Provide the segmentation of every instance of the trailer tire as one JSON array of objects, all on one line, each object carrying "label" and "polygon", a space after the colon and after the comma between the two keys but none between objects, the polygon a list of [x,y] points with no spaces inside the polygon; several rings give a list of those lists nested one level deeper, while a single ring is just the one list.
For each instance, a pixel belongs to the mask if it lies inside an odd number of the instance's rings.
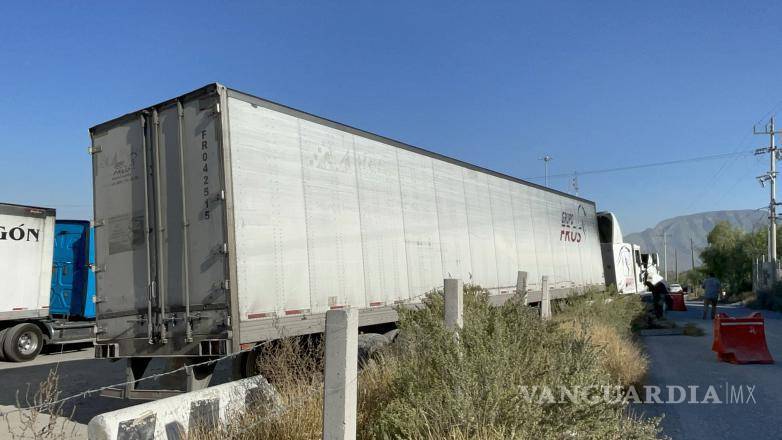
[{"label": "trailer tire", "polygon": [[6,334],[9,328],[2,328],[4,329],[0,329],[0,361],[5,361],[6,359],[4,352],[3,345],[4,347],[4,342]]},{"label": "trailer tire", "polygon": [[21,323],[7,330],[3,344],[3,347],[6,359],[15,362],[24,362],[34,359],[40,352],[43,346],[44,339],[43,334],[40,328],[34,324],[30,323]]},{"label": "trailer tire", "polygon": [[243,352],[234,357],[232,365],[232,376],[234,380],[238,380],[259,375],[260,371],[258,367],[259,349],[255,349]]}]

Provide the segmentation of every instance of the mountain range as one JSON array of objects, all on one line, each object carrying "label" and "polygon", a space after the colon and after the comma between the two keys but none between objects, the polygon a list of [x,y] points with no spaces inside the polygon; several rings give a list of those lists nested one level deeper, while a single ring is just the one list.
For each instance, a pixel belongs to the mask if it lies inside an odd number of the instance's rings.
[{"label": "mountain range", "polygon": [[700,264],[699,252],[707,246],[706,237],[716,224],[722,221],[727,221],[745,231],[750,231],[765,227],[767,220],[767,212],[755,210],[725,210],[699,213],[676,217],[664,220],[656,225],[641,232],[625,234],[624,241],[641,246],[642,252],[659,252],[661,269],[663,265],[663,231],[666,235],[668,255],[668,271],[674,271],[678,259],[678,268],[680,272],[691,268],[692,264],[690,239],[692,239],[692,247],[696,267]]}]

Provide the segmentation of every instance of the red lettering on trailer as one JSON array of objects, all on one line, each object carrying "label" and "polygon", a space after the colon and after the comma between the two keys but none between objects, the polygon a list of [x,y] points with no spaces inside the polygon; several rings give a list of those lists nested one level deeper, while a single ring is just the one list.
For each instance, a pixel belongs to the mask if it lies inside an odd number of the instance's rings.
[{"label": "red lettering on trailer", "polygon": [[564,241],[568,242],[579,243],[582,241],[582,234],[579,232],[567,230],[561,230],[560,241]]}]

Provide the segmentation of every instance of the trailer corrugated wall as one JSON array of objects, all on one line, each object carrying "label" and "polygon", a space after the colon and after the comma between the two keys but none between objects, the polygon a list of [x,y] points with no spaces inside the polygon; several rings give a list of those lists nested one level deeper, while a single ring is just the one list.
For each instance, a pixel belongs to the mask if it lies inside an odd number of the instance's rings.
[{"label": "trailer corrugated wall", "polygon": [[594,204],[395,146],[357,133],[282,112],[240,94],[227,99],[236,235],[240,320],[263,319],[302,311],[319,314],[334,306],[371,307],[413,301],[441,285],[443,278],[454,277],[489,288],[494,294],[514,290],[518,269],[529,272],[529,288],[538,290],[540,277],[547,274],[554,289],[577,289],[604,283]]},{"label": "trailer corrugated wall", "polygon": [[518,270],[529,272],[528,289],[540,291],[540,276],[547,275],[555,296],[604,282],[594,203],[542,187],[216,85],[209,86],[91,128],[94,182],[97,292],[96,337],[99,357],[205,356],[240,350],[241,344],[279,337],[323,331],[323,313],[331,307],[359,307],[362,326],[396,320],[395,305],[419,301],[422,295],[442,285],[443,278],[454,277],[489,288],[496,297],[513,294]]}]

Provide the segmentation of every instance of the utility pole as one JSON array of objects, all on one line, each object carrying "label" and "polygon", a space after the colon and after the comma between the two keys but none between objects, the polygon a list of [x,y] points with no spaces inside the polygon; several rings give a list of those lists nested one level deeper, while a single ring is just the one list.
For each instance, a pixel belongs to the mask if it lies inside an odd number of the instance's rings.
[{"label": "utility pole", "polygon": [[674,269],[675,267],[675,277],[677,284],[679,281],[678,261],[678,249],[676,248],[674,248],[674,253],[675,259],[674,263],[675,263]]},{"label": "utility pole", "polygon": [[577,197],[579,195],[579,191],[578,178],[577,172],[574,171],[573,177],[571,180],[571,185],[574,191],[574,193]]},{"label": "utility pole", "polygon": [[545,178],[545,186],[548,187],[549,185],[549,162],[553,159],[551,156],[545,155],[543,157],[538,160],[544,160]]},{"label": "utility pole", "polygon": [[667,280],[668,279],[667,264],[667,235],[664,231],[663,235],[664,253],[664,271],[666,279]]},{"label": "utility pole", "polygon": [[691,238],[690,237],[691,256],[691,269],[694,270],[695,268],[694,248],[693,243],[693,239]]},{"label": "utility pole", "polygon": [[757,177],[762,186],[765,186],[765,182],[770,182],[769,224],[768,237],[768,255],[770,262],[776,262],[777,257],[776,234],[776,173],[776,162],[778,159],[777,147],[775,145],[775,134],[782,133],[782,131],[775,131],[775,118],[772,116],[764,131],[758,131],[753,125],[753,134],[764,134],[769,135],[769,148],[755,149],[755,155],[760,155],[769,153],[770,159],[770,169],[768,173]]},{"label": "utility pole", "polygon": [[663,239],[663,251],[664,255],[663,256],[664,276],[666,280],[668,279],[667,264],[667,231],[664,229],[662,234],[660,235]]}]

